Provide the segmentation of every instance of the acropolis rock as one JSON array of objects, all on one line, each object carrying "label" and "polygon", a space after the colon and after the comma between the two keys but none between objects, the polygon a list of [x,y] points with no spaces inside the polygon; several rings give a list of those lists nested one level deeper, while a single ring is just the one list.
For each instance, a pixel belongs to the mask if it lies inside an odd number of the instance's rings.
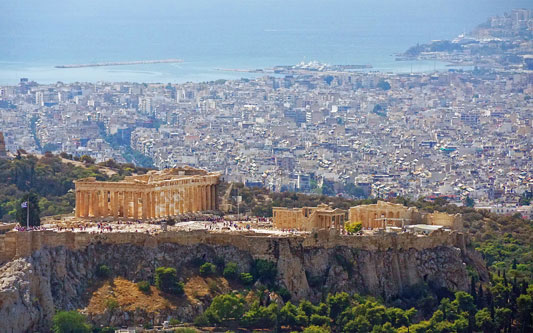
[{"label": "acropolis rock", "polygon": [[[141,233],[112,233],[96,234],[46,231],[28,232],[11,232],[0,236],[0,264],[0,301],[0,332],[21,332],[48,331],[54,309],[82,309],[87,306],[86,290],[95,277],[96,268],[101,264],[109,266],[115,275],[134,281],[149,280],[158,266],[174,267],[181,274],[191,271],[191,263],[197,258],[213,262],[217,258],[237,263],[241,272],[249,271],[253,260],[259,258],[273,261],[277,266],[279,284],[287,288],[295,300],[305,298],[316,302],[328,292],[366,293],[387,298],[395,297],[410,287],[430,280],[433,288],[447,288],[451,290],[469,290],[467,265],[476,270],[482,280],[489,280],[484,263],[472,248],[464,233],[437,231],[428,236],[418,236],[406,233],[368,236],[343,236],[332,230],[322,230],[305,236],[279,236],[250,234],[213,233],[206,231],[182,232],[168,232],[152,235]],[[185,304],[178,312],[167,314],[191,321],[200,311],[199,305]],[[114,325],[130,325],[135,319],[135,313],[129,313],[115,319]]]}]

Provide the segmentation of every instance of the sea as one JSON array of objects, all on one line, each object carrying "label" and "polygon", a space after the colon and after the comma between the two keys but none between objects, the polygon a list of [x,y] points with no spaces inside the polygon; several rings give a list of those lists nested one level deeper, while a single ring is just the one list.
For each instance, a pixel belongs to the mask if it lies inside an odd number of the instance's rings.
[{"label": "sea", "polygon": [[[70,82],[150,82],[172,83],[195,82],[252,77],[256,74],[224,71],[219,69],[254,69],[316,61],[327,64],[371,64],[374,70],[384,72],[422,72],[450,69],[444,63],[429,61],[395,62],[395,55],[414,45],[440,39],[452,39],[464,32],[468,32],[491,16],[500,15],[515,8],[533,8],[533,1],[529,0],[234,0],[6,0],[0,0],[0,85],[16,85],[22,77],[41,83]],[[183,58],[183,63],[116,66],[60,69],[55,65],[164,59]]]}]

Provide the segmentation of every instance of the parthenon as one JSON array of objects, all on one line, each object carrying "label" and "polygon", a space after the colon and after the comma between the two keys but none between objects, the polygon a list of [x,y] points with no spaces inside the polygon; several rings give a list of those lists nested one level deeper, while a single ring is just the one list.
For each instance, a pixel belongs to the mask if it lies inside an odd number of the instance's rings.
[{"label": "parthenon", "polygon": [[220,173],[209,173],[205,171],[188,167],[183,167],[158,171],[151,171],[145,175],[127,176],[124,180],[116,182],[97,181],[94,177],[82,179],[75,181],[76,203],[75,216],[79,218],[104,218],[108,217],[130,219],[155,219],[178,215],[185,213],[214,210],[218,209],[217,196],[217,187],[220,177]]}]

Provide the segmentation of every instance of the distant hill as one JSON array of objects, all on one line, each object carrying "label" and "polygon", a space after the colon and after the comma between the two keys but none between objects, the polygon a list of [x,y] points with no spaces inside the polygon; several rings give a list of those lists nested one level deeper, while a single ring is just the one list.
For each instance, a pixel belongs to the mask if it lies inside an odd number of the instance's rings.
[{"label": "distant hill", "polygon": [[49,153],[38,156],[19,151],[13,159],[0,159],[0,220],[6,222],[15,220],[16,210],[23,195],[29,192],[38,194],[41,216],[49,216],[53,215],[71,213],[75,206],[74,184],[73,180],[89,177],[94,177],[98,180],[119,180],[128,175],[145,173],[149,169],[136,167],[132,164],[118,164],[111,160],[100,164],[95,164],[93,159],[87,156],[75,159],[67,154],[56,155]]}]

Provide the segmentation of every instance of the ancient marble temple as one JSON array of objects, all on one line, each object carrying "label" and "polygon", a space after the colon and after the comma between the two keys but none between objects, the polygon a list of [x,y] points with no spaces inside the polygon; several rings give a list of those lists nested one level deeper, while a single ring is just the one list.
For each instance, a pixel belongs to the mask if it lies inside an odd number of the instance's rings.
[{"label": "ancient marble temple", "polygon": [[77,218],[104,218],[108,217],[130,219],[155,219],[187,213],[213,210],[218,209],[217,196],[217,187],[219,183],[220,173],[209,173],[205,171],[188,167],[183,167],[158,171],[151,171],[144,175],[126,177],[124,180],[116,182],[97,181],[94,177],[82,179],[75,181],[76,201],[76,207],[75,212]]}]

